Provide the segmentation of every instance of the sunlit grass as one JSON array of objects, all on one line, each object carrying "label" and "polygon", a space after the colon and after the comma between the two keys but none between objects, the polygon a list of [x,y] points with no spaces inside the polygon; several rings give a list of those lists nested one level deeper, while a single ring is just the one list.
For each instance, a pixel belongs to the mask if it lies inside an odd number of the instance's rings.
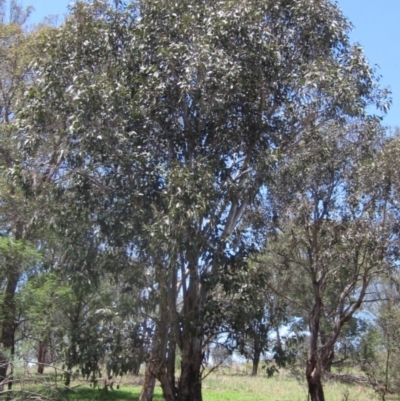
[{"label": "sunlit grass", "polygon": [[[289,372],[284,370],[270,378],[266,376],[265,371],[261,370],[260,375],[256,377],[249,376],[251,369],[245,365],[220,369],[211,373],[203,382],[203,401],[307,401],[307,388],[304,382],[295,379]],[[125,376],[115,380],[114,390],[103,391],[101,380],[97,389],[89,387],[89,383],[81,378],[74,379],[69,390],[64,390],[64,385],[61,376],[56,376],[49,369],[44,376],[31,373],[26,377],[25,388],[33,388],[37,390],[47,388],[57,388],[59,392],[57,399],[66,399],[70,401],[138,401],[144,376]],[[364,401],[380,399],[370,387],[361,385],[351,385],[330,381],[323,384],[327,401]],[[153,401],[163,401],[161,388],[157,384]],[[400,401],[400,397],[394,395],[386,398],[389,401]],[[24,382],[19,380],[20,384],[15,384],[15,389],[21,387]],[[23,374],[18,375],[22,379]]]},{"label": "sunlit grass", "polygon": [[[204,391],[204,401],[237,401],[241,400],[246,401],[307,401],[307,389],[305,383],[299,383],[298,381],[283,374],[270,378],[263,376],[255,377],[239,375],[238,376],[213,374],[209,376],[205,381],[203,385]],[[332,382],[324,384],[325,393],[327,401],[342,401],[347,399],[349,401],[364,401],[376,399],[372,390],[363,386],[353,385],[348,385]]]},{"label": "sunlit grass", "polygon": [[[306,401],[307,397],[306,386],[288,375],[283,373],[272,378],[268,378],[264,376],[253,377],[245,375],[238,375],[213,373],[203,382],[203,401]],[[117,390],[104,392],[103,390],[93,389],[81,384],[69,391],[68,394],[69,401],[134,401],[138,400],[141,388],[139,385],[130,385],[128,379],[124,379],[121,388]],[[377,400],[379,399],[370,388],[357,385],[347,385],[333,382],[329,382],[324,385],[326,397],[326,401],[360,401]],[[157,386],[153,401],[163,401],[161,388]],[[394,397],[389,400],[396,400],[399,398]]]}]

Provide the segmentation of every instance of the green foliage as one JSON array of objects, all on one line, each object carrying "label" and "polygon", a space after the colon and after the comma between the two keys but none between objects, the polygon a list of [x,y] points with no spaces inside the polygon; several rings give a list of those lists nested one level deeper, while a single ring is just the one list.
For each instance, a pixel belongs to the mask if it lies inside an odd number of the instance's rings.
[{"label": "green foliage", "polygon": [[400,377],[399,373],[400,365],[399,361],[400,353],[399,342],[400,344],[400,311],[395,298],[396,290],[390,287],[390,284],[380,284],[384,287],[382,292],[386,295],[388,299],[378,302],[373,308],[375,315],[375,319],[361,339],[359,347],[359,356],[358,360],[361,368],[368,378],[371,384],[383,401],[388,395],[399,391],[400,387]]},{"label": "green foliage", "polygon": [[41,259],[41,255],[33,246],[28,244],[23,240],[15,240],[9,237],[0,237],[0,257],[2,261],[0,263],[4,265],[7,263],[5,259],[14,261],[18,260],[22,265],[32,266]]},{"label": "green foliage", "polygon": [[[167,335],[173,335],[182,357],[181,382],[200,372],[203,341],[219,333],[226,311],[234,313],[235,301],[240,300],[237,311],[250,314],[253,320],[238,324],[243,333],[256,321],[261,332],[273,319],[267,305],[275,296],[253,296],[242,274],[248,263],[248,256],[256,249],[268,252],[263,264],[275,273],[263,283],[288,290],[290,303],[308,312],[318,303],[321,332],[332,333],[328,349],[333,347],[342,326],[360,305],[370,278],[380,270],[390,231],[380,219],[384,214],[381,187],[364,185],[362,178],[376,174],[371,162],[379,150],[381,135],[378,118],[367,116],[367,106],[387,107],[386,92],[376,87],[374,72],[369,66],[360,47],[351,45],[348,38],[350,26],[335,3],[325,0],[178,1],[145,0],[127,2],[76,2],[62,27],[49,30],[40,37],[42,52],[32,65],[34,79],[27,83],[25,95],[19,99],[12,139],[21,143],[20,163],[12,172],[24,191],[48,206],[42,217],[55,237],[48,245],[58,255],[53,262],[73,284],[61,297],[57,312],[63,314],[63,328],[69,335],[57,334],[65,352],[66,368],[79,365],[85,374],[97,374],[98,363],[106,348],[113,350],[108,371],[126,373],[131,355],[125,350],[143,342],[150,325],[134,319],[135,308],[153,318],[162,339],[154,341],[160,373],[165,366]],[[132,310],[121,312],[103,278],[127,273],[124,278],[138,294]],[[293,299],[295,285],[302,299]],[[177,385],[184,393],[189,382]],[[253,309],[251,302],[265,304]]]}]

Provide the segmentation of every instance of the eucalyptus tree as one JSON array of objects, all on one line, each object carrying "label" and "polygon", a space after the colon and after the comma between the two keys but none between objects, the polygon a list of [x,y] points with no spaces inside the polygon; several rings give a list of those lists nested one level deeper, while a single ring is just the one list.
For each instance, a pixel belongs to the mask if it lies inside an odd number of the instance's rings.
[{"label": "eucalyptus tree", "polygon": [[[144,0],[125,5],[118,2],[111,6],[105,2],[76,3],[64,25],[46,37],[42,56],[35,64],[36,79],[28,90],[19,110],[19,134],[24,144],[25,163],[38,165],[35,191],[40,192],[40,184],[51,183],[60,206],[58,212],[69,211],[89,214],[93,218],[104,241],[122,247],[147,263],[156,281],[152,292],[159,303],[152,373],[160,379],[166,400],[201,401],[201,369],[204,338],[214,333],[212,291],[228,269],[241,267],[263,225],[253,208],[274,180],[276,162],[296,145],[303,131],[352,116],[363,117],[366,104],[371,100],[378,100],[372,75],[359,47],[350,44],[347,36],[350,26],[336,5],[326,0],[278,1],[189,1],[172,2]],[[182,355],[181,374],[176,386],[167,365],[168,338],[172,335]]]},{"label": "eucalyptus tree", "polygon": [[275,289],[296,304],[308,315],[309,339],[306,374],[311,399],[318,401],[324,400],[321,376],[323,369],[331,364],[335,345],[345,323],[349,321],[360,307],[374,279],[390,271],[391,261],[389,253],[393,245],[393,221],[389,206],[389,193],[378,162],[384,141],[384,132],[377,119],[371,117],[363,123],[358,120],[350,120],[343,126],[337,121],[317,127],[313,124],[301,136],[292,156],[283,161],[279,169],[280,179],[274,187],[270,186],[271,206],[278,217],[271,228],[272,235],[267,250],[266,263],[279,269],[281,275],[286,276],[287,284],[284,290]]}]

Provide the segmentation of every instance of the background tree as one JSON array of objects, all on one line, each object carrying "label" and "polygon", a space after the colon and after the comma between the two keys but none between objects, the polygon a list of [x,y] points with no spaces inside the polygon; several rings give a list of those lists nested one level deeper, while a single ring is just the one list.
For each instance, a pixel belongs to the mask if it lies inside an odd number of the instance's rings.
[{"label": "background tree", "polygon": [[[349,321],[360,307],[370,285],[376,277],[388,271],[388,252],[391,248],[393,223],[390,214],[387,191],[384,182],[379,185],[374,177],[380,174],[372,160],[377,160],[382,148],[383,132],[372,118],[365,124],[350,122],[342,126],[335,122],[319,127],[312,126],[305,130],[292,156],[283,162],[280,168],[281,178],[275,192],[272,188],[270,193],[276,196],[273,202],[274,213],[280,216],[278,227],[273,222],[270,242],[265,252],[272,254],[267,260],[280,270],[280,274],[288,275],[288,287],[293,289],[286,294],[278,292],[294,302],[308,314],[309,340],[306,374],[311,400],[324,400],[321,377],[324,367],[331,366],[335,344],[345,323]],[[304,297],[293,298],[294,292],[301,293]],[[369,182],[374,182],[374,186],[369,186]]]},{"label": "background tree", "polygon": [[[287,300],[266,289],[266,283],[276,281],[273,276],[275,272],[265,271],[262,266],[256,264],[242,271],[230,278],[236,282],[228,286],[234,297],[230,298],[224,293],[226,308],[222,321],[224,328],[228,334],[227,345],[231,350],[237,352],[248,360],[252,361],[252,375],[257,376],[260,361],[263,356],[267,359],[267,352],[275,354],[274,360],[280,365],[284,362],[277,356],[284,351],[280,331],[283,325],[288,324],[290,320],[290,312],[287,306]],[[277,288],[284,283],[276,283]],[[268,373],[273,373],[275,366]]]},{"label": "background tree", "polygon": [[[399,369],[399,338],[400,318],[398,306],[398,289],[394,283],[387,280],[381,280],[376,287],[377,291],[373,294],[376,302],[373,302],[368,309],[371,321],[367,328],[358,345],[358,356],[357,360],[362,370],[367,376],[371,384],[383,401],[389,395],[397,392],[400,386]],[[398,276],[395,272],[394,277]]]},{"label": "background tree", "polygon": [[15,350],[15,332],[17,327],[16,304],[15,298],[18,284],[23,274],[37,262],[37,258],[32,258],[35,246],[32,240],[37,239],[33,222],[37,206],[32,200],[26,199],[19,185],[10,178],[10,174],[20,161],[17,144],[18,140],[14,135],[13,125],[16,109],[16,104],[20,98],[23,85],[32,78],[30,64],[36,54],[36,43],[44,28],[30,31],[23,27],[30,13],[31,8],[24,9],[15,1],[10,1],[8,13],[6,1],[0,1],[0,169],[1,173],[0,186],[0,233],[2,244],[2,266],[1,283],[4,289],[0,303],[0,343],[2,347],[0,358],[0,383],[7,377],[8,359],[5,355],[12,356]]}]

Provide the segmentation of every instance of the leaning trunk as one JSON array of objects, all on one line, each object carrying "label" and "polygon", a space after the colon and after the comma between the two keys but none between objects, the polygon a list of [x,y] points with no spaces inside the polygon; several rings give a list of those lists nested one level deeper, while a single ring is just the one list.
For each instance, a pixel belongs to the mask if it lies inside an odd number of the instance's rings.
[{"label": "leaning trunk", "polygon": [[328,372],[330,374],[335,355],[334,353],[334,349],[329,343],[330,338],[329,338],[328,334],[323,331],[322,330],[320,334],[321,346],[321,353],[320,353],[322,368],[323,372]]},{"label": "leaning trunk", "polygon": [[139,401],[152,401],[153,396],[154,392],[156,378],[154,372],[157,368],[157,361],[151,360],[146,363],[145,378],[144,382],[139,399]]},{"label": "leaning trunk", "polygon": [[330,373],[332,369],[333,362],[335,356],[334,351],[333,349],[329,351],[327,356],[323,364],[323,370],[326,372]]}]

